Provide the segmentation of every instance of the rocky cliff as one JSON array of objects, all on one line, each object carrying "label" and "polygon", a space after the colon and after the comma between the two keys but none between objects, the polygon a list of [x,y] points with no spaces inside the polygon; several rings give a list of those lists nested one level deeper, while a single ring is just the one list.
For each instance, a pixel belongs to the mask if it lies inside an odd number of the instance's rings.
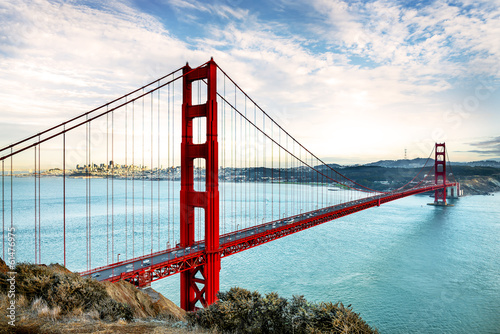
[{"label": "rocky cliff", "polygon": [[490,176],[473,176],[465,178],[462,180],[460,180],[461,189],[464,191],[464,195],[486,195],[497,192],[500,192],[500,175],[494,175]]}]

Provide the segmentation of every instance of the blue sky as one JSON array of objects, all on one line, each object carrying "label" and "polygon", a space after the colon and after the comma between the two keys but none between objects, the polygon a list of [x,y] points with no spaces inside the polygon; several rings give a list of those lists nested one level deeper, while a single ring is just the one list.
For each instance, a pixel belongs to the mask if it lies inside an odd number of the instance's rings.
[{"label": "blue sky", "polygon": [[201,64],[211,57],[294,136],[313,152],[329,161],[344,164],[403,158],[405,148],[410,158],[426,157],[435,141],[446,141],[453,160],[464,161],[500,158],[500,1],[391,1],[291,0],[257,1],[228,0],[214,1],[179,0],[131,1],[4,1],[0,5],[0,146],[6,144],[92,108],[183,65],[187,60],[191,65]]}]

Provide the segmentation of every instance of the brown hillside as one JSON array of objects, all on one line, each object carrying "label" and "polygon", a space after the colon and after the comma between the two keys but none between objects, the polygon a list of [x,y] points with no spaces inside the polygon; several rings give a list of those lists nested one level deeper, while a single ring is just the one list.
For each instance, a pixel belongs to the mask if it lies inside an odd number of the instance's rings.
[{"label": "brown hillside", "polygon": [[[159,293],[150,288],[144,290],[138,289],[130,283],[123,281],[117,283],[101,282],[81,277],[58,264],[44,265],[25,264],[21,263],[16,266],[16,324],[15,329],[8,324],[9,320],[4,311],[0,316],[0,333],[92,333],[96,332],[110,333],[114,332],[129,333],[140,333],[145,332],[168,333],[179,332],[173,328],[169,325],[185,320],[185,312]],[[0,309],[5,310],[11,301],[6,294],[8,284],[6,271],[10,269],[0,260]]]},{"label": "brown hillside", "polygon": [[183,320],[185,315],[185,311],[181,309],[172,302],[157,292],[150,288],[143,290],[138,289],[130,283],[123,281],[115,283],[103,282],[107,293],[117,302],[129,305],[132,310],[134,318],[161,318]]}]

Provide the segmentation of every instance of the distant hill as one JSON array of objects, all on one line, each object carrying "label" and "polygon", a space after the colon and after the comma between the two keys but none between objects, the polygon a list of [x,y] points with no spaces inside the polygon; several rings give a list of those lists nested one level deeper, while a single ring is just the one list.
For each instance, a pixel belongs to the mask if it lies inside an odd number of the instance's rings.
[{"label": "distant hill", "polygon": [[[420,168],[426,163],[427,159],[421,158],[417,158],[410,160],[406,159],[396,160],[382,160],[375,162],[366,164],[363,166],[375,166],[389,168]],[[452,166],[458,166],[481,167],[487,167],[500,168],[500,162],[491,160],[482,160],[484,161],[462,162],[451,162]],[[428,165],[432,165],[434,163],[434,159],[430,159]]]},{"label": "distant hill", "polygon": [[465,162],[452,162],[452,165],[462,166],[479,167],[487,167],[500,168],[500,162],[492,160],[481,160],[483,161]]},{"label": "distant hill", "polygon": [[[395,160],[382,160],[375,162],[366,164],[363,166],[375,166],[389,168],[419,168],[426,164],[427,159],[421,158],[417,158],[411,160],[407,159]],[[430,159],[430,165],[434,164],[434,159]]]},{"label": "distant hill", "polygon": [[341,169],[345,167],[341,165],[333,163],[329,163],[331,164],[322,165],[318,165],[314,166],[314,168],[320,171],[329,170],[330,168],[337,169]]}]

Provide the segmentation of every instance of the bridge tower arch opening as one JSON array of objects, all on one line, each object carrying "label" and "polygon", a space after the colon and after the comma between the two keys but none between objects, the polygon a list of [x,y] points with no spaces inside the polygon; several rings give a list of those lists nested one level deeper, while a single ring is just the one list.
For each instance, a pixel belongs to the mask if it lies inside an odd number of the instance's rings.
[{"label": "bridge tower arch opening", "polygon": [[[216,301],[216,295],[219,290],[220,257],[219,250],[219,201],[218,178],[218,150],[217,127],[217,97],[216,84],[217,66],[213,59],[205,65],[193,70],[187,63],[183,70],[182,138],[181,147],[181,180],[180,203],[180,243],[182,247],[191,247],[195,242],[195,208],[202,208],[197,212],[204,212],[205,238],[204,265],[182,272],[180,280],[181,307],[186,310],[193,310],[200,306],[206,307]],[[194,191],[194,159],[205,159],[205,191]],[[193,105],[193,83],[203,79],[207,84],[206,103]],[[193,120],[203,118],[206,125],[206,141],[202,143],[195,143],[193,137]]]}]

